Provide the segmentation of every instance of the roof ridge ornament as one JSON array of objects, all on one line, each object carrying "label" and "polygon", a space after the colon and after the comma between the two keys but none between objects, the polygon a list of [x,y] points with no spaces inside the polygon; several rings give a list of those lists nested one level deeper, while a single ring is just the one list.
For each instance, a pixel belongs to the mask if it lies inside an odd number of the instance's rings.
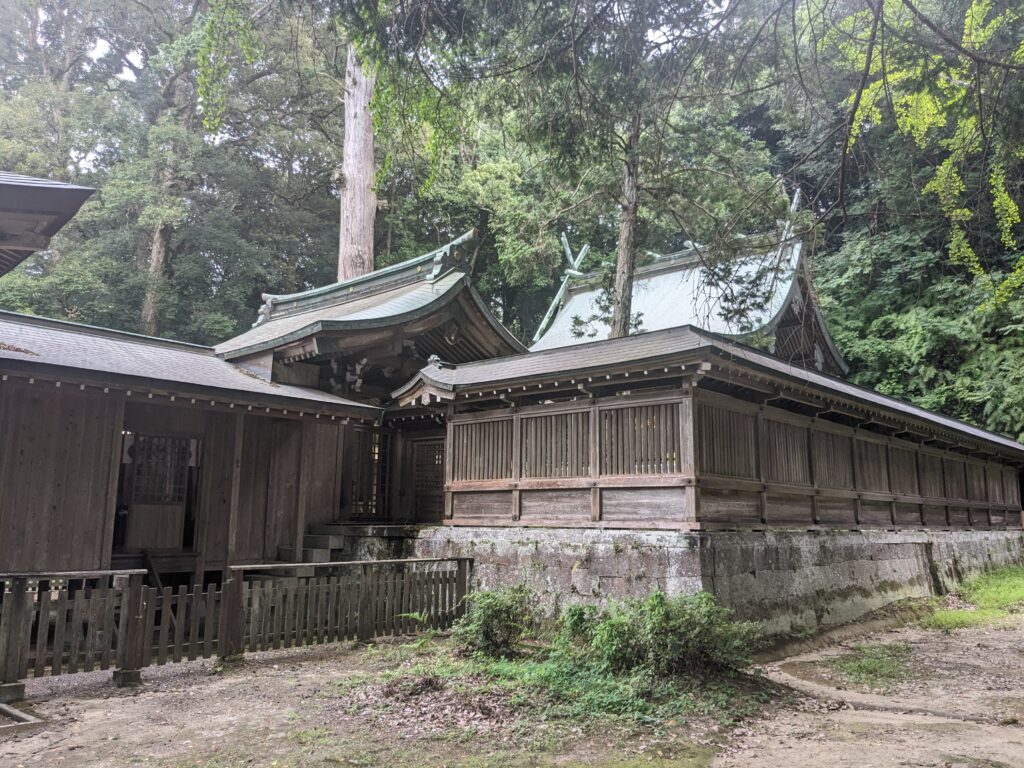
[{"label": "roof ridge ornament", "polygon": [[260,295],[263,303],[260,307],[256,321],[251,326],[256,327],[270,320],[272,316],[274,306],[275,296],[271,294],[264,293]]},{"label": "roof ridge ornament", "polygon": [[533,343],[537,343],[547,330],[564,300],[570,281],[574,277],[582,277],[584,273],[580,272],[580,267],[588,254],[591,246],[586,243],[574,257],[564,230],[559,237],[563,248],[563,253],[569,266],[564,272],[561,285],[532,339]]},{"label": "roof ridge ornament", "polygon": [[472,228],[437,250],[433,259],[433,267],[427,282],[434,282],[453,268],[458,267],[469,269],[465,246],[477,240],[477,232],[476,228]]}]

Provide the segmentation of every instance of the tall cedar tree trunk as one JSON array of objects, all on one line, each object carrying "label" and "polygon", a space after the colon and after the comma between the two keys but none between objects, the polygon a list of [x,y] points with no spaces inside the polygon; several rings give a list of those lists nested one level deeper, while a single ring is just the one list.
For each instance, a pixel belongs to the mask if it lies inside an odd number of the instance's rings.
[{"label": "tall cedar tree trunk", "polygon": [[372,116],[369,108],[374,86],[374,77],[367,73],[357,58],[354,48],[350,44],[347,55],[345,82],[347,90],[344,108],[344,135],[340,208],[340,227],[337,277],[340,282],[372,271],[374,266],[373,254],[374,228],[377,203],[374,187],[374,141]]},{"label": "tall cedar tree trunk", "polygon": [[151,245],[148,263],[148,278],[144,295],[141,313],[141,332],[147,335],[154,336],[159,334],[158,299],[158,286],[163,280],[167,262],[168,245],[171,233],[171,228],[164,224],[160,224],[155,227],[151,240]]},{"label": "tall cedar tree trunk", "polygon": [[614,338],[626,336],[630,333],[631,310],[633,289],[633,278],[635,266],[635,250],[634,246],[638,207],[638,156],[637,147],[640,136],[640,116],[635,114],[624,153],[622,194],[620,216],[620,224],[614,285],[614,300],[610,337]]}]

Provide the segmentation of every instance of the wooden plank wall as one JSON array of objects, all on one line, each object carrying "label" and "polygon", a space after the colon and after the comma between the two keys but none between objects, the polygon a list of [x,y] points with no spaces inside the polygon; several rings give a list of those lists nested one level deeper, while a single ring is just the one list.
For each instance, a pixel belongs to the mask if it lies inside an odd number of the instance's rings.
[{"label": "wooden plank wall", "polygon": [[446,488],[446,523],[456,525],[507,525],[686,528],[693,525],[693,483],[689,396],[686,390],[674,389],[655,393],[562,403],[453,415],[450,420]]},{"label": "wooden plank wall", "polygon": [[122,394],[80,390],[72,385],[55,386],[54,382],[29,383],[10,380],[0,384],[0,517],[3,544],[0,548],[0,571],[52,570],[57,571],[105,568],[109,563],[124,401]]},{"label": "wooden plank wall", "polygon": [[340,504],[343,440],[341,423],[314,422],[246,416],[242,454],[241,496],[234,563],[251,563],[277,559],[279,548],[293,547],[299,531],[313,524],[338,520]]},{"label": "wooden plank wall", "polygon": [[770,527],[922,527],[984,528],[1020,525],[1020,495],[1016,469],[1009,466],[882,435],[698,390],[695,396],[695,436],[697,463],[698,519],[702,528]]}]

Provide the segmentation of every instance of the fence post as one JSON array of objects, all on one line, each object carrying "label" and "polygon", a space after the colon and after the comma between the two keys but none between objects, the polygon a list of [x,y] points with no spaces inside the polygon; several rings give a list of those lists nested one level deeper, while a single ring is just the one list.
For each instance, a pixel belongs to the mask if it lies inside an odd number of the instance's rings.
[{"label": "fence post", "polygon": [[473,560],[470,558],[460,558],[457,562],[456,589],[454,611],[454,618],[460,618],[465,612],[465,602],[471,588]]},{"label": "fence post", "polygon": [[128,575],[126,588],[122,580],[122,587],[127,590],[124,615],[120,618],[124,625],[124,632],[120,634],[124,642],[118,653],[118,665],[113,672],[113,681],[117,687],[141,685],[141,672],[144,643],[147,643],[143,594],[144,589],[143,574],[137,573]]},{"label": "fence post", "polygon": [[[28,590],[28,580],[24,577],[13,577],[11,581],[11,593],[6,596],[7,606],[0,602],[0,704],[24,699],[25,684],[21,681],[23,665],[27,662],[28,645],[32,608]],[[0,601],[3,600],[2,583],[0,583]]]},{"label": "fence post", "polygon": [[374,632],[372,613],[374,595],[371,582],[372,574],[372,566],[368,563],[363,563],[361,567],[361,577],[359,585],[359,609],[358,618],[358,639],[362,642],[368,642],[372,639]]},{"label": "fence post", "polygon": [[221,608],[218,647],[218,656],[224,661],[239,661],[244,651],[243,645],[245,621],[244,590],[243,572],[226,570],[227,578],[222,584]]}]

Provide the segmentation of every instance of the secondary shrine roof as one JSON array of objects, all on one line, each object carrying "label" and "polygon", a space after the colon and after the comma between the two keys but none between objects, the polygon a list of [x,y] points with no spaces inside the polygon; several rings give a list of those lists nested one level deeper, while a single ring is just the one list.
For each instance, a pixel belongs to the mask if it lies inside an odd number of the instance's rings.
[{"label": "secondary shrine roof", "polygon": [[[702,252],[697,248],[656,257],[652,262],[636,270],[633,284],[632,313],[640,318],[635,334],[686,325],[690,325],[724,335],[741,337],[757,331],[771,331],[797,290],[795,283],[801,265],[802,243],[798,240],[785,243],[779,248],[738,257],[731,263],[728,278],[715,280]],[[610,327],[601,310],[602,286],[593,274],[573,277],[549,327],[531,347],[533,351],[580,344],[589,341],[608,338]],[[735,296],[757,295],[757,301],[739,311],[733,305]]]},{"label": "secondary shrine roof", "polygon": [[423,319],[456,303],[461,303],[474,321],[472,329],[462,328],[467,338],[471,329],[489,352],[480,356],[521,352],[526,350],[497,320],[470,282],[464,247],[473,240],[475,233],[471,231],[435,251],[359,277],[299,293],[283,295],[263,294],[264,303],[257,320],[251,329],[216,346],[216,353],[227,358],[237,358],[286,345],[326,332],[355,332],[406,324]]}]

